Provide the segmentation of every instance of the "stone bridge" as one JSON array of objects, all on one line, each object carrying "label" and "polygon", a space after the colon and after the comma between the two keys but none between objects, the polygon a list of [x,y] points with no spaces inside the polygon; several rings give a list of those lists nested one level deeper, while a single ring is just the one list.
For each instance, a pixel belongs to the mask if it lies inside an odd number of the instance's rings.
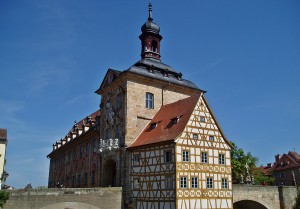
[{"label": "stone bridge", "polygon": [[[28,190],[14,190],[10,191],[10,197],[3,209],[121,209],[122,197],[122,188],[118,187],[110,187],[108,188],[91,188],[57,189],[44,189],[40,190],[36,189]],[[285,186],[284,187],[262,186],[234,185],[233,188],[233,209],[292,209],[297,193],[297,188]]]},{"label": "stone bridge", "polygon": [[292,209],[297,195],[297,188],[288,186],[279,187],[275,186],[265,186],[233,185],[233,199],[234,209]]}]

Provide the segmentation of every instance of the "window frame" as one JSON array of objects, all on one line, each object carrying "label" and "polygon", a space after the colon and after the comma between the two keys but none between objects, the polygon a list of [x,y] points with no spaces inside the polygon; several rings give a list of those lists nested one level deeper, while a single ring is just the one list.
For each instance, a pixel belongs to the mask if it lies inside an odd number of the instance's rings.
[{"label": "window frame", "polygon": [[191,180],[191,188],[193,189],[197,189],[198,187],[198,177],[192,177]]},{"label": "window frame", "polygon": [[187,177],[185,176],[181,176],[180,179],[180,187],[181,189],[185,189],[188,188],[187,185]]},{"label": "window frame", "polygon": [[226,163],[225,156],[226,155],[222,153],[220,154],[219,155],[219,164],[221,165],[225,165]]},{"label": "window frame", "polygon": [[206,152],[201,152],[201,163],[208,164],[208,153]]},{"label": "window frame", "polygon": [[193,137],[194,140],[198,140],[199,138],[198,134],[195,134],[194,132]]},{"label": "window frame", "polygon": [[207,177],[206,180],[206,189],[213,189],[214,187],[213,178],[211,177]]},{"label": "window frame", "polygon": [[165,189],[173,189],[173,177],[171,176],[165,176]]},{"label": "window frame", "polygon": [[182,153],[182,162],[189,162],[189,151],[187,150],[183,150]]},{"label": "window frame", "polygon": [[148,109],[154,109],[154,94],[150,92],[146,92],[145,99],[145,107]]},{"label": "window frame", "polygon": [[229,187],[228,183],[228,179],[226,178],[222,178],[221,181],[221,189],[228,189]]},{"label": "window frame", "polygon": [[172,154],[171,150],[166,150],[164,153],[164,162],[167,163],[171,163],[172,161]]},{"label": "window frame", "polygon": [[206,121],[204,116],[200,116],[200,122],[205,122]]},{"label": "window frame", "polygon": [[140,163],[140,154],[134,154],[133,157],[133,165],[139,165]]}]

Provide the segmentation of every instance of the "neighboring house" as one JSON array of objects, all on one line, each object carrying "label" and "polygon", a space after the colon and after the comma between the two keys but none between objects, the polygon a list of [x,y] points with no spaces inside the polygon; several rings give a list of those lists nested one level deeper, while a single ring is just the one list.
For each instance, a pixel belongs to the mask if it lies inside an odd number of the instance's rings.
[{"label": "neighboring house", "polygon": [[213,115],[203,94],[198,94],[161,107],[160,109],[138,137],[129,147],[131,153],[131,197],[135,199],[135,208],[232,208],[232,190],[231,167],[231,160],[230,155],[231,145],[226,139]]},{"label": "neighboring house", "polygon": [[7,137],[7,129],[4,129],[0,128],[0,179],[0,189],[5,186],[5,182],[7,177],[8,177],[8,173],[5,170],[6,159],[6,155]]},{"label": "neighboring house", "polygon": [[54,187],[94,187],[100,186],[100,168],[101,160],[96,152],[99,144],[99,124],[98,120],[100,115],[100,111],[96,111],[89,116],[74,124],[72,128],[64,138],[53,144],[53,151],[46,157],[50,158],[50,163],[48,185],[49,188]]},{"label": "neighboring house", "polygon": [[[141,28],[142,33],[139,37],[141,41],[141,59],[126,70],[122,71],[109,69],[96,93],[101,96],[100,110],[94,120],[86,131],[77,123],[66,137],[53,145],[53,151],[47,156],[50,158],[49,187],[61,186],[72,187],[117,186],[123,187],[123,199],[122,208],[146,209],[155,208],[165,209],[204,208],[233,208],[230,151],[232,147],[224,135],[204,96],[205,92],[190,81],[183,79],[183,75],[161,61],[160,46],[161,36],[159,26],[153,22],[151,4],[149,4],[149,14],[147,22]],[[83,156],[90,156],[93,139],[98,139],[98,153],[93,153],[92,158]],[[86,146],[85,151],[77,151],[82,149]],[[96,183],[91,183],[94,177]],[[87,124],[86,120],[81,124]],[[71,153],[75,153],[73,159]]]},{"label": "neighboring house", "polygon": [[275,180],[275,185],[277,186],[284,185],[289,186],[293,186],[300,185],[300,156],[297,152],[293,151],[289,151],[287,154],[279,155],[279,154],[275,156],[275,161],[273,167],[272,165],[272,170]]}]

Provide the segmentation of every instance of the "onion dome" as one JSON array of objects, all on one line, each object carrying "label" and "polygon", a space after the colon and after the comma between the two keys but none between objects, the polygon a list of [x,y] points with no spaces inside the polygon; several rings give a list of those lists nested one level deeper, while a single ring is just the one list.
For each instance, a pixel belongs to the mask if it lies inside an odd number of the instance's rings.
[{"label": "onion dome", "polygon": [[148,21],[141,27],[141,31],[144,32],[150,32],[154,33],[159,34],[160,30],[160,28],[157,24],[153,22],[152,13],[152,5],[153,4],[149,3],[149,14]]}]

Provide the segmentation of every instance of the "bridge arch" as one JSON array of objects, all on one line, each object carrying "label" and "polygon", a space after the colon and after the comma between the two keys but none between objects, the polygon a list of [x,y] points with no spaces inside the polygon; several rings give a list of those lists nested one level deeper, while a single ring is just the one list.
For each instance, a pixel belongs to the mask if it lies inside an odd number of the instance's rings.
[{"label": "bridge arch", "polygon": [[256,209],[270,209],[268,208],[262,204],[256,201],[250,200],[240,200],[242,201],[238,201],[233,204],[233,209],[251,209],[255,208]]},{"label": "bridge arch", "polygon": [[58,203],[50,204],[39,209],[100,209],[100,208],[89,204],[76,202],[62,202]]}]

